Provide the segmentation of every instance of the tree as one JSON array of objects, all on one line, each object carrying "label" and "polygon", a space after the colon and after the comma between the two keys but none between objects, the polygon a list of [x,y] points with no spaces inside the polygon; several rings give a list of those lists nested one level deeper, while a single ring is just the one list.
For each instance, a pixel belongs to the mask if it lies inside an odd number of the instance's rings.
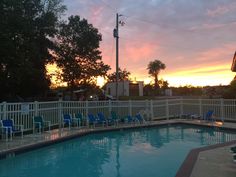
[{"label": "tree", "polygon": [[55,60],[58,66],[62,71],[61,75],[63,81],[67,83],[71,91],[79,85],[87,84],[94,81],[95,77],[100,76],[106,76],[107,72],[110,68],[109,66],[104,64],[102,60],[101,53],[99,50],[99,44],[102,39],[101,35],[96,28],[94,28],[92,24],[88,24],[87,19],[82,19],[78,16],[71,16],[68,18],[68,22],[63,23],[60,25],[59,32],[57,36],[55,54]]},{"label": "tree", "polygon": [[[118,81],[124,81],[129,80],[129,77],[131,73],[125,69],[123,70],[122,71],[119,67],[118,72],[118,76],[119,74]],[[116,72],[114,72],[108,75],[108,81],[111,82],[116,82]]]},{"label": "tree", "polygon": [[158,85],[163,89],[167,89],[169,85],[168,81],[166,79],[166,81],[162,79],[158,80]]},{"label": "tree", "polygon": [[146,84],[143,89],[144,95],[145,96],[153,96],[154,95],[153,92],[154,94],[154,89],[152,84]]},{"label": "tree", "polygon": [[160,70],[165,69],[166,67],[164,63],[163,63],[159,60],[153,60],[155,61],[151,61],[148,65],[147,70],[148,68],[148,73],[152,76],[154,77],[154,87],[156,91],[159,87],[158,80],[158,76],[160,72]]},{"label": "tree", "polygon": [[234,77],[234,80],[232,80],[229,86],[227,87],[229,88],[224,89],[223,98],[228,99],[235,99],[236,97],[236,81]]},{"label": "tree", "polygon": [[49,88],[50,80],[46,74],[45,64],[51,61],[51,56],[48,50],[53,48],[53,44],[50,39],[53,37],[56,32],[56,27],[61,13],[65,10],[65,6],[61,5],[61,0],[0,0],[0,41],[1,39],[0,48],[0,95],[1,99],[14,98],[18,96],[25,98],[26,97],[38,96],[43,95]]}]

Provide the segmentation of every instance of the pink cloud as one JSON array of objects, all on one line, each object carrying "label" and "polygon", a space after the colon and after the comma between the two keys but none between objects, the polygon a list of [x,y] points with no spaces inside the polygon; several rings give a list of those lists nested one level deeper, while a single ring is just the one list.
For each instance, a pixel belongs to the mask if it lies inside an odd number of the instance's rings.
[{"label": "pink cloud", "polygon": [[157,50],[158,46],[156,46],[151,43],[142,43],[142,42],[138,45],[132,45],[132,43],[126,43],[123,48],[124,49],[123,56],[132,61],[136,62],[141,60],[146,59],[150,57],[155,53],[157,52]]},{"label": "pink cloud", "polygon": [[221,47],[218,47],[207,50],[202,52],[197,56],[197,60],[206,63],[204,62],[211,63],[220,63],[224,61],[227,62],[231,62],[231,58],[227,58],[230,57],[235,49],[235,43],[230,43],[232,44],[226,44]]}]

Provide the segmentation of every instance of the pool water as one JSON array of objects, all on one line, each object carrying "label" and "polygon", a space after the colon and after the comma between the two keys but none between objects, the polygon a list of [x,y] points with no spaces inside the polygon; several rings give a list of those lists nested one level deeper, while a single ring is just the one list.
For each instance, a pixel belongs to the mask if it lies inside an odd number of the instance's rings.
[{"label": "pool water", "polygon": [[54,145],[24,153],[11,158],[0,160],[0,177],[145,177],[174,177],[182,163],[191,149],[208,145],[220,143],[236,139],[236,133],[222,131],[211,128],[183,125],[173,125],[171,126],[165,126],[141,129],[108,132],[88,135],[75,139]]}]

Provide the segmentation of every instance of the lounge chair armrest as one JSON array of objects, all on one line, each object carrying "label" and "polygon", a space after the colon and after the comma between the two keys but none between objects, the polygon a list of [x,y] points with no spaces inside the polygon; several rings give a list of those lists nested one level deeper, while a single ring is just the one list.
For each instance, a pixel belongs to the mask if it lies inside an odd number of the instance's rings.
[{"label": "lounge chair armrest", "polygon": [[20,131],[21,129],[21,132],[24,128],[24,126],[22,125],[14,125],[14,127],[18,127]]},{"label": "lounge chair armrest", "polygon": [[72,118],[72,122],[73,120],[76,121],[81,120],[78,118]]},{"label": "lounge chair armrest", "polygon": [[41,126],[41,122],[34,122],[34,124],[38,124],[40,128]]},{"label": "lounge chair armrest", "polygon": [[194,114],[189,116],[192,118],[197,119],[201,117],[200,115]]},{"label": "lounge chair armrest", "polygon": [[51,121],[45,121],[43,122],[49,125],[51,124]]},{"label": "lounge chair armrest", "polygon": [[9,128],[12,132],[12,127],[8,126],[2,126],[0,127],[3,131],[5,128],[6,132]]}]

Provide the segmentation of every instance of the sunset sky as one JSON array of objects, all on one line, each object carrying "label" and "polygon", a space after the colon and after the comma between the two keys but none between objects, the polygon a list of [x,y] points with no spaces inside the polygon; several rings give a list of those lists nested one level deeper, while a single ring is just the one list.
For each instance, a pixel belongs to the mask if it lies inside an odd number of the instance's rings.
[{"label": "sunset sky", "polygon": [[148,75],[147,66],[149,62],[155,59],[159,59],[166,64],[166,69],[160,73],[160,78],[167,80],[171,86],[198,85],[198,86],[209,85],[229,84],[235,74],[230,70],[233,57],[236,47],[236,0],[64,0],[64,4],[66,4],[67,8],[66,16],[73,15],[79,15],[83,18],[85,18],[97,28],[102,35],[103,39],[101,46],[103,61],[111,66],[113,72],[115,69],[115,40],[113,37],[113,30],[115,26],[115,16],[117,12],[123,15],[120,19],[125,22],[124,26],[120,27],[120,68],[125,68],[132,73],[131,77],[147,82],[151,79]]}]

